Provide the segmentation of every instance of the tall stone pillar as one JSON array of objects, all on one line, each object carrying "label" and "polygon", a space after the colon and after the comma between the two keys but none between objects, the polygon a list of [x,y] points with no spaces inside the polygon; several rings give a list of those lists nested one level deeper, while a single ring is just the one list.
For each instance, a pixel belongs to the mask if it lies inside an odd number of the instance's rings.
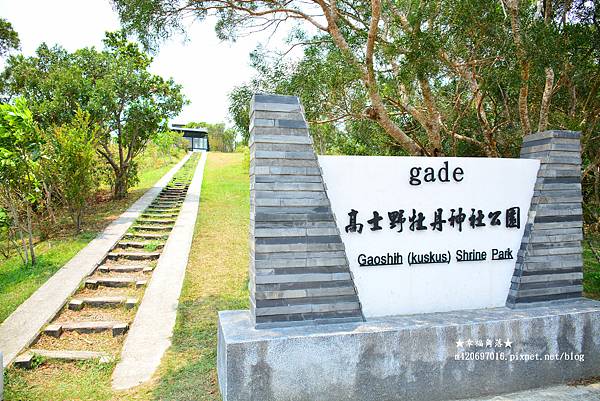
[{"label": "tall stone pillar", "polygon": [[541,161],[530,209],[506,305],[512,307],[525,306],[540,302],[582,297],[583,262],[581,242],[583,238],[582,227],[581,163],[580,140],[580,133],[568,131],[547,131],[529,135],[524,138],[521,151],[521,158],[535,158]]},{"label": "tall stone pillar", "polygon": [[301,104],[296,96],[257,95],[252,98],[250,116],[250,179],[251,185],[250,240],[251,244],[250,281],[251,314],[257,328],[266,327],[362,321],[361,308],[348,264],[343,244],[335,222]]}]

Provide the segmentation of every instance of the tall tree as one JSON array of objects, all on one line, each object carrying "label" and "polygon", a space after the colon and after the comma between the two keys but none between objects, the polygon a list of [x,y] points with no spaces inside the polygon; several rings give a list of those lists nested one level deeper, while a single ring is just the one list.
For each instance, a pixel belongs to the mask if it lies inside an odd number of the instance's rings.
[{"label": "tall tree", "polygon": [[131,175],[135,173],[135,159],[157,131],[163,129],[167,119],[179,113],[185,101],[181,88],[171,79],[166,80],[149,72],[152,58],[140,49],[136,43],[129,42],[123,32],[106,33],[103,50],[99,51],[94,48],[86,48],[70,53],[59,47],[50,48],[42,43],[34,57],[15,56],[9,57],[3,76],[7,94],[12,96],[21,95],[28,99],[35,118],[43,129],[70,123],[78,107],[89,114],[93,123],[99,126],[97,151],[104,159],[113,171],[113,187],[115,199],[124,197],[131,182]]}]

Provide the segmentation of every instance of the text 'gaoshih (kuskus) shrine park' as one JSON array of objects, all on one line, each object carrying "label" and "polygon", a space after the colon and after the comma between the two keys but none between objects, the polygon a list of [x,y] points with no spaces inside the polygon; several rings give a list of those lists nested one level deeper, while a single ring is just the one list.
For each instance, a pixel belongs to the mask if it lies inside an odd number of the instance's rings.
[{"label": "text 'gaoshih (kuskus) shrine park'", "polygon": [[413,1],[312,1],[99,0],[82,4],[59,0],[49,3],[0,5],[0,401],[600,401],[600,3],[585,0]]}]

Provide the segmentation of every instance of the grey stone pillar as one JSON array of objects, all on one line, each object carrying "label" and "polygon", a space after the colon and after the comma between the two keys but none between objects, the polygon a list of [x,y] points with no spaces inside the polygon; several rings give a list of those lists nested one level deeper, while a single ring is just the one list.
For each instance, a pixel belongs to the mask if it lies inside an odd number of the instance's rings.
[{"label": "grey stone pillar", "polygon": [[540,302],[582,297],[583,262],[581,242],[583,238],[581,179],[580,133],[568,131],[546,131],[526,136],[523,141],[521,152],[521,158],[538,158],[541,162],[523,238],[519,252],[506,306],[515,307]]},{"label": "grey stone pillar", "polygon": [[343,244],[334,219],[301,105],[297,97],[257,94],[252,99],[250,115],[250,179],[251,185],[250,240],[251,244],[250,283],[251,314],[257,328],[264,327],[333,323],[362,320],[362,313],[349,268]]}]

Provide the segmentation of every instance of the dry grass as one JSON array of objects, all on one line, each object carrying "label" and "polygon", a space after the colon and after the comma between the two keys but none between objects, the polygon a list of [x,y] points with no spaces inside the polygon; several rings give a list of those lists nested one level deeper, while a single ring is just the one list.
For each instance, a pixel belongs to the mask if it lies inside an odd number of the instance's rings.
[{"label": "dry grass", "polygon": [[97,270],[93,275],[88,278],[93,279],[116,278],[132,278],[136,280],[142,280],[149,279],[150,275],[142,272],[116,272],[104,273]]},{"label": "dry grass", "polygon": [[127,265],[129,266],[134,265],[155,266],[156,266],[157,262],[156,260],[140,260],[142,261],[125,259],[123,260],[118,261],[110,260],[106,260],[103,264],[103,266],[122,266]]},{"label": "dry grass", "polygon": [[66,350],[85,351],[106,352],[116,356],[121,347],[125,337],[124,335],[113,337],[110,330],[105,332],[99,333],[82,334],[75,332],[65,332],[58,338],[45,335],[41,335],[34,347],[39,349],[50,350]]},{"label": "dry grass", "polygon": [[74,311],[67,309],[64,310],[57,319],[51,323],[64,323],[76,321],[116,321],[128,323],[132,322],[133,318],[135,315],[135,308],[128,309],[123,306],[114,307],[95,307],[85,306],[81,311]]},{"label": "dry grass", "polygon": [[[113,296],[142,297],[145,288],[124,287],[120,288],[100,287],[96,290],[94,290],[83,288],[77,292],[76,297],[96,297]],[[146,274],[145,277],[146,279],[150,278],[150,274]]]},{"label": "dry grass", "polygon": [[[7,379],[7,391],[5,401],[48,401],[71,400],[111,400],[112,394],[110,387],[110,376],[115,363],[101,364],[94,362],[54,362],[50,364],[43,364],[34,370],[14,370]],[[47,380],[51,376],[53,380]]]}]

